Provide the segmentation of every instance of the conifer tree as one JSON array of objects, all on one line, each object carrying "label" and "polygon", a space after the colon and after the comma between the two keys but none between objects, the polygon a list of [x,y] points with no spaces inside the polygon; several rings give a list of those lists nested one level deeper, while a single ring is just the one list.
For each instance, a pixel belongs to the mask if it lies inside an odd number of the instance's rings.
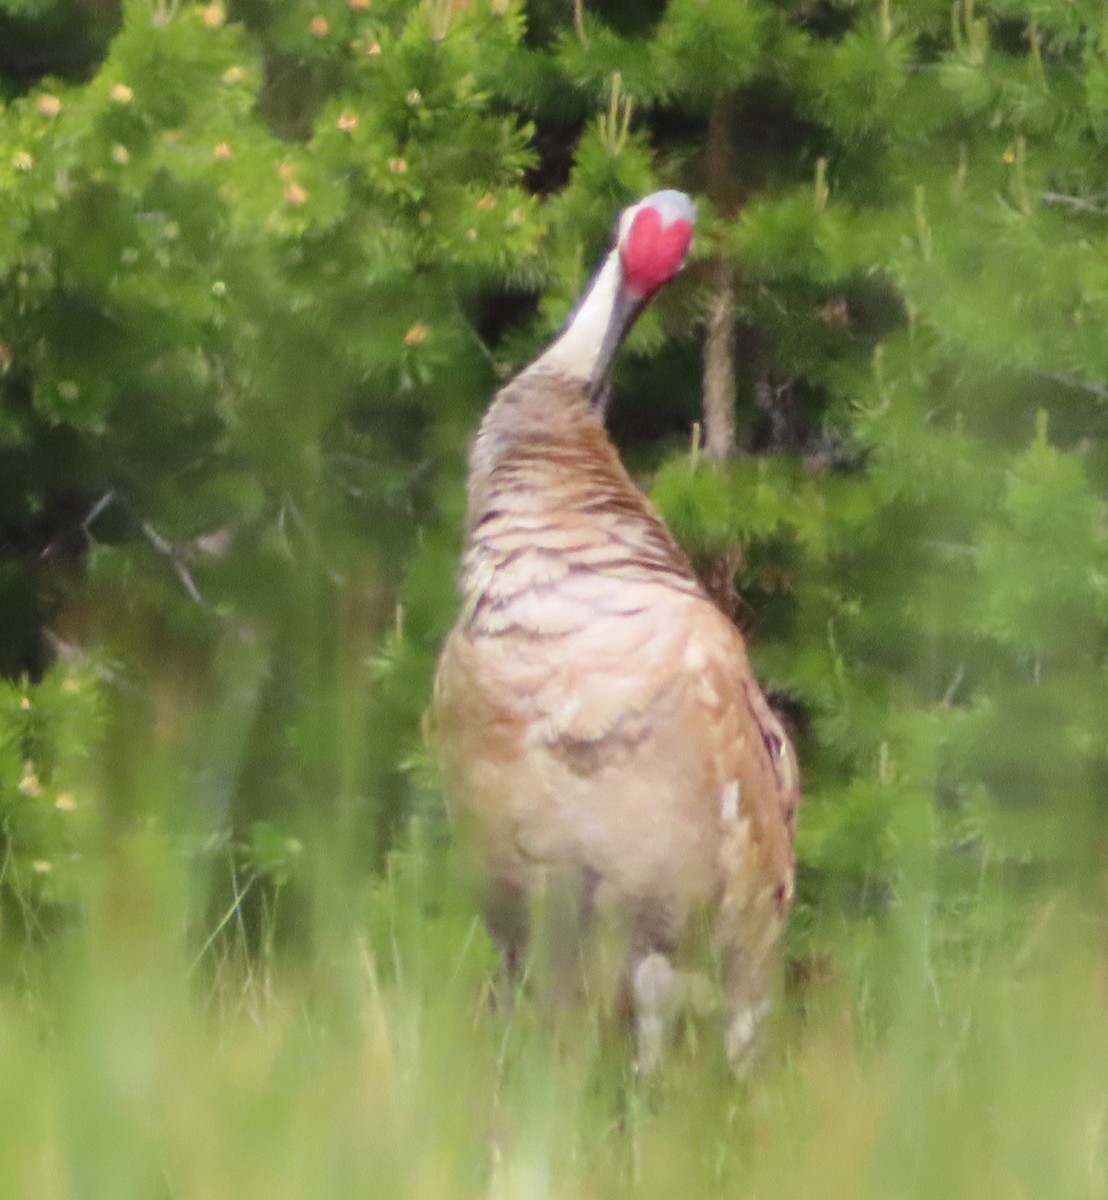
[{"label": "conifer tree", "polygon": [[[418,723],[438,642],[451,620],[466,438],[494,386],[547,342],[587,280],[621,205],[662,184],[691,190],[699,205],[697,259],[683,284],[637,327],[615,376],[610,421],[627,459],[687,546],[747,629],[758,668],[799,728],[806,796],[799,829],[805,903],[795,923],[796,950],[836,902],[882,918],[942,919],[986,872],[1023,884],[1067,863],[1103,862],[1107,723],[1104,668],[1108,234],[1108,41],[1100,5],[1088,0],[786,0],[575,0],[308,0],[199,4],[131,0],[85,23],[79,61],[66,60],[55,5],[6,5],[0,150],[0,602],[7,616],[0,666],[10,676],[106,644],[114,673],[156,700],[128,701],[186,765],[183,792],[217,825],[279,857],[268,832],[322,811],[357,855],[385,854],[413,812],[439,821],[437,794],[420,767]],[[22,803],[23,751],[3,802]]]}]

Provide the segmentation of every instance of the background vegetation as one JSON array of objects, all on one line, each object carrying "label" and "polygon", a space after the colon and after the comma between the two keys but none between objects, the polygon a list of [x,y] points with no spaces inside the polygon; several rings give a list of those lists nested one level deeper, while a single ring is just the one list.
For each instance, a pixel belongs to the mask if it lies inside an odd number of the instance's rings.
[{"label": "background vegetation", "polygon": [[[1108,1194],[1108,699],[1104,651],[1108,620],[1108,10],[1102,0],[529,0],[125,0],[2,0],[0,41],[0,1195],[46,1197],[815,1195],[1096,1197]],[[451,873],[446,830],[418,731],[436,651],[452,617],[467,437],[494,387],[547,341],[587,279],[621,205],[660,185],[691,190],[701,213],[694,265],[636,331],[616,375],[611,425],[627,459],[748,633],[759,672],[793,723],[803,759],[802,870],[774,1051],[746,1090],[727,1077],[710,1023],[684,1029],[664,1080],[644,1092],[592,1013],[559,1040],[525,1002],[510,1013],[488,1011],[491,951]]]}]

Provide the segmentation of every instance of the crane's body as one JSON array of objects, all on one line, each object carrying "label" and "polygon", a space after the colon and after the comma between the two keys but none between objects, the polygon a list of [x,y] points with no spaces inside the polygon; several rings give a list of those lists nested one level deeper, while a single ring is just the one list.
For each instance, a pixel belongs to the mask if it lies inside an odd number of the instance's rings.
[{"label": "crane's body", "polygon": [[461,613],[442,653],[435,685],[434,723],[450,813],[485,882],[487,920],[511,965],[526,946],[530,903],[556,877],[577,895],[580,929],[598,917],[622,930],[639,1029],[641,1065],[657,1065],[662,1018],[672,1006],[672,959],[693,928],[711,923],[732,1010],[728,1047],[734,1061],[742,1058],[765,1000],[771,954],[793,893],[792,823],[799,792],[793,749],[752,673],[741,634],[708,598],[666,526],[627,474],[605,430],[596,396],[621,335],[658,282],[627,293],[627,231],[645,210],[664,233],[688,214],[679,265],[691,234],[691,206],[673,208],[675,193],[659,193],[628,212],[618,245],[560,340],[495,396],[472,448]]}]

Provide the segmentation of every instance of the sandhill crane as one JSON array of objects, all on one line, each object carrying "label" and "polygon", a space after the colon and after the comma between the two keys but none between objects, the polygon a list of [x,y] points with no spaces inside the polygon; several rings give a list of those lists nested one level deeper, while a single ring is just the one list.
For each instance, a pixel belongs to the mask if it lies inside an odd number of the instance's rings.
[{"label": "sandhill crane", "polygon": [[614,355],[636,315],[683,266],[696,219],[690,198],[669,189],[652,194],[622,213],[614,246],[559,338],[494,396],[471,449],[466,542],[461,569],[462,610],[440,656],[431,714],[450,817],[483,878],[486,921],[511,970],[524,954],[536,898],[558,885],[574,897],[574,937],[586,939],[599,923],[620,931],[637,1032],[639,1068],[649,1072],[662,1058],[665,1025],[682,984],[675,959],[707,927],[718,954],[729,1011],[725,1049],[740,1070],[767,1002],[773,953],[794,893],[793,823],[800,790],[794,750],[751,670],[743,637],[708,597],[671,533],[624,468],[604,428],[602,393]]}]

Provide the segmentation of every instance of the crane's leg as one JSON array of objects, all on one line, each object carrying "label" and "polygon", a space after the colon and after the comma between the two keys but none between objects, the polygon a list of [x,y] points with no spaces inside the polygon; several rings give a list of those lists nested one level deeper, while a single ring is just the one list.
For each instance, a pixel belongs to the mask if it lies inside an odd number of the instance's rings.
[{"label": "crane's leg", "polygon": [[757,1045],[756,1036],[760,1025],[770,1008],[768,995],[731,1004],[727,1029],[725,1035],[725,1050],[730,1065],[735,1075],[741,1079],[748,1075],[755,1061]]},{"label": "crane's leg", "polygon": [[755,1060],[759,1027],[770,1009],[777,942],[781,927],[781,919],[766,906],[755,905],[744,914],[744,920],[720,946],[723,972],[722,980],[728,1007],[728,1023],[725,1035],[725,1048],[728,1060],[735,1074],[741,1078],[747,1075]]},{"label": "crane's leg", "polygon": [[502,1000],[510,1000],[522,985],[525,975],[530,977],[543,1006],[553,1014],[565,1009],[583,991],[582,941],[592,921],[592,897],[597,883],[591,873],[577,869],[542,868],[526,884],[496,880],[486,889],[484,910],[486,925],[500,952],[502,969],[499,990]]},{"label": "crane's leg", "polygon": [[784,864],[785,853],[775,861],[766,850],[767,836],[775,833],[774,828],[756,830],[749,817],[741,817],[729,825],[720,852],[724,886],[717,915],[714,939],[722,967],[722,981],[729,1013],[725,1042],[727,1057],[736,1076],[745,1076],[754,1062],[758,1027],[769,1010],[778,953],[777,949],[791,894],[791,863]]},{"label": "crane's leg", "polygon": [[636,1066],[641,1075],[650,1076],[662,1065],[667,1033],[680,1005],[680,979],[668,956],[659,950],[653,950],[634,960],[631,970],[631,986],[633,1001],[637,1053]]},{"label": "crane's leg", "polygon": [[522,887],[505,881],[495,881],[488,886],[484,901],[484,914],[486,926],[500,953],[500,971],[493,994],[494,1003],[499,1007],[510,1007],[521,984],[530,935],[527,895]]}]

